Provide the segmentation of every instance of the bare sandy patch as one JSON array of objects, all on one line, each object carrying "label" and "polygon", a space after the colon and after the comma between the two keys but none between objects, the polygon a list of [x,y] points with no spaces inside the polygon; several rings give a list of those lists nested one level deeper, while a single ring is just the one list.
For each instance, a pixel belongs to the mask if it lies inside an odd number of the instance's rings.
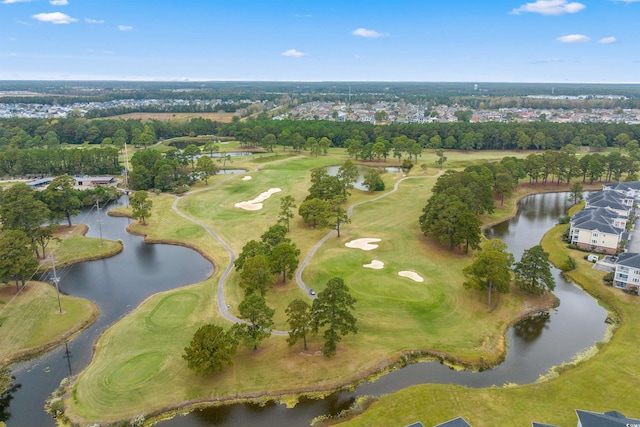
[{"label": "bare sandy patch", "polygon": [[367,251],[372,250],[378,248],[378,245],[372,243],[382,241],[378,238],[362,238],[360,239],[356,239],[349,242],[344,245],[350,248],[355,248]]},{"label": "bare sandy patch", "polygon": [[245,175],[242,179],[243,181],[247,181],[252,179],[252,177],[248,175],[246,177]]},{"label": "bare sandy patch", "polygon": [[263,208],[263,202],[268,199],[271,195],[281,191],[283,191],[279,188],[272,188],[268,190],[259,194],[258,196],[251,200],[237,203],[233,206],[246,210],[253,211],[259,210]]},{"label": "bare sandy patch", "polygon": [[374,269],[378,270],[383,268],[384,267],[384,263],[382,261],[376,260],[372,260],[371,263],[367,264],[364,264],[363,267],[367,268]]},{"label": "bare sandy patch", "polygon": [[398,275],[402,277],[408,278],[420,283],[424,282],[424,280],[418,273],[411,271],[402,271],[398,272]]}]

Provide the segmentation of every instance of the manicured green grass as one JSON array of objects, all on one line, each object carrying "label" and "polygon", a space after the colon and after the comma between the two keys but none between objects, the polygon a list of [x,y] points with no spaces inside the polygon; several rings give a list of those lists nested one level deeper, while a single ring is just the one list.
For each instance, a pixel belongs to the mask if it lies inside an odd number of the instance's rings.
[{"label": "manicured green grass", "polygon": [[[467,363],[500,359],[504,349],[504,330],[519,314],[535,307],[535,302],[516,292],[502,298],[499,309],[487,313],[484,293],[463,290],[461,270],[472,258],[429,244],[419,232],[417,221],[435,180],[435,168],[426,173],[433,176],[409,179],[402,183],[399,192],[355,208],[352,224],[344,226],[342,238],[333,237],[323,246],[304,273],[305,281],[320,291],[327,280],[336,275],[343,277],[357,299],[356,311],[359,333],[344,338],[334,359],[321,357],[322,338],[310,337],[308,351],[303,353],[301,344],[289,348],[283,337],[270,337],[256,351],[240,349],[231,368],[209,377],[199,377],[189,370],[181,356],[196,329],[204,323],[215,323],[227,328],[231,325],[219,317],[216,305],[217,278],[230,259],[222,247],[201,228],[173,213],[170,208],[173,197],[153,196],[153,213],[146,226],[135,224],[130,228],[152,240],[185,244],[196,248],[215,262],[218,268],[214,276],[201,283],[153,296],[107,331],[99,340],[93,361],[79,377],[68,400],[68,414],[75,422],[114,421],[131,418],[143,411],[151,413],[180,407],[188,402],[327,390],[374,372],[405,350],[427,350],[448,354],[452,359]],[[299,205],[308,192],[310,168],[342,163],[347,156],[321,156],[317,158],[294,157],[266,164],[262,170],[248,173],[253,179],[244,182],[241,176],[215,177],[208,186],[200,185],[201,191],[183,197],[178,203],[182,211],[213,229],[238,253],[248,240],[257,238],[277,221],[281,197],[292,195]],[[306,298],[292,280],[285,285],[279,284],[267,294],[267,303],[277,310],[276,328],[286,329],[284,309],[292,298]],[[290,237],[301,250],[301,261],[328,230],[311,230],[297,216],[291,223]],[[283,189],[266,200],[261,211],[246,211],[234,207],[235,203],[253,198],[260,193],[274,187]],[[356,237],[378,237],[382,239],[379,249],[369,252],[345,248],[344,243]],[[225,296],[233,314],[243,295],[238,286],[238,274],[233,272],[225,286]],[[423,284],[396,276],[398,270],[416,270],[426,279]],[[370,200],[380,195],[354,190],[348,203]],[[374,257],[386,262],[385,270],[377,271],[362,268]],[[154,373],[131,380],[125,373],[142,367]],[[389,190],[402,174],[385,174],[384,178]],[[419,168],[410,175],[424,174]]]},{"label": "manicured green grass", "polygon": [[614,312],[613,317],[620,316],[621,323],[609,342],[597,344],[600,349],[591,359],[579,362],[571,369],[558,369],[563,372],[555,378],[530,385],[508,388],[471,389],[453,385],[438,385],[428,384],[412,387],[382,398],[371,406],[363,415],[339,425],[350,426],[371,426],[404,425],[419,420],[426,425],[434,425],[459,416],[464,417],[472,426],[525,426],[534,421],[556,425],[568,426],[576,424],[575,408],[601,412],[617,410],[632,418],[640,417],[639,407],[635,391],[640,387],[640,369],[637,363],[635,344],[640,341],[640,322],[639,299],[602,284],[603,272],[592,269],[592,264],[582,260],[583,252],[568,250],[559,238],[567,225],[558,225],[547,233],[542,243],[553,262],[561,262],[570,254],[578,263],[578,268],[567,275]]},{"label": "manicured green grass", "polygon": [[[55,288],[49,284],[34,282],[29,283],[27,289],[16,296],[14,282],[0,285],[0,348],[0,367],[12,360],[24,358],[38,353],[66,338],[91,322],[97,314],[97,309],[94,304],[86,300],[61,295],[62,314],[60,313]],[[47,247],[47,255],[53,254],[58,268],[71,263],[110,256],[122,251],[122,243],[106,240],[100,245],[100,239],[82,237],[86,231],[86,226],[81,224],[71,227],[61,226],[55,235],[61,239],[60,243],[54,241]],[[48,257],[42,264],[42,268],[50,268],[52,258]]]},{"label": "manicured green grass", "polygon": [[0,284],[0,300],[5,302],[0,305],[0,366],[4,366],[10,361],[34,355],[70,335],[92,320],[97,314],[97,309],[94,304],[87,300],[61,295],[61,304],[63,312],[60,314],[55,287],[49,284],[38,282],[29,282],[26,289],[15,297],[15,284]]}]

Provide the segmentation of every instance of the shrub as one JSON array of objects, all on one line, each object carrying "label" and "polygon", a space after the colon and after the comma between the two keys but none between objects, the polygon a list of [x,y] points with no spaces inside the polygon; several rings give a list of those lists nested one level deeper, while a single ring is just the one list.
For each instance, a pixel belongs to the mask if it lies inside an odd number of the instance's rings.
[{"label": "shrub", "polygon": [[563,272],[575,270],[577,266],[577,264],[574,258],[570,256],[568,256],[564,263],[560,266],[560,268]]}]

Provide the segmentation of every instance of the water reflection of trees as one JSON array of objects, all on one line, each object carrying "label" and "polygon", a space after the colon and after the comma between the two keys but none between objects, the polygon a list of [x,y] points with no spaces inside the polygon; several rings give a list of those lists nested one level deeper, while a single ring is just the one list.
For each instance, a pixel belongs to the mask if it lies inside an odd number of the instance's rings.
[{"label": "water reflection of trees", "polygon": [[221,405],[217,406],[212,406],[197,410],[191,413],[198,419],[207,423],[202,425],[224,425],[233,411],[236,406],[234,405]]},{"label": "water reflection of trees", "polygon": [[21,387],[21,384],[17,384],[13,383],[15,377],[10,375],[10,371],[7,369],[2,369],[0,372],[0,422],[4,422],[8,420],[11,415],[9,411],[10,401],[14,398],[13,394]]},{"label": "water reflection of trees", "polygon": [[528,342],[535,341],[541,334],[544,329],[547,329],[547,324],[550,319],[550,314],[545,312],[526,319],[518,323],[514,327],[514,332],[516,336],[521,338]]}]

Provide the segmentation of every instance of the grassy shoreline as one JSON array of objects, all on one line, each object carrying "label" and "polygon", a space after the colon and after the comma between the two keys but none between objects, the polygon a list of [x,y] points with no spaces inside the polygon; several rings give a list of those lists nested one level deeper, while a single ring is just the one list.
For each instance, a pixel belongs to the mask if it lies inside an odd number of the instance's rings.
[{"label": "grassy shoreline", "polygon": [[[498,363],[504,356],[504,333],[513,322],[550,307],[553,299],[522,308],[523,296],[515,292],[501,302],[500,310],[491,314],[497,325],[463,334],[464,345],[451,344],[450,337],[454,331],[445,325],[452,316],[436,309],[444,302],[444,310],[462,305],[464,313],[485,312],[485,294],[460,290],[460,267],[471,261],[468,255],[446,252],[426,241],[416,229],[418,213],[423,205],[417,205],[415,195],[425,200],[435,179],[403,182],[398,193],[376,202],[373,207],[358,207],[354,213],[354,222],[344,230],[345,237],[329,240],[318,253],[309,271],[305,270],[305,281],[320,288],[325,277],[336,270],[354,271],[358,278],[352,285],[362,308],[362,332],[340,344],[337,357],[328,361],[317,354],[322,342],[318,337],[310,338],[310,349],[307,353],[286,346],[283,339],[270,338],[255,352],[240,351],[233,368],[209,378],[199,378],[186,371],[179,356],[187,336],[205,321],[229,327],[219,316],[215,307],[215,288],[220,268],[204,282],[151,297],[101,336],[93,363],[82,373],[73,387],[73,398],[67,400],[67,415],[76,423],[98,420],[112,422],[133,417],[136,406],[147,408],[146,415],[162,418],[168,413],[184,412],[195,407],[216,402],[246,400],[296,400],[291,395],[325,393],[377,376],[390,369],[407,354],[425,355],[429,352],[440,359],[446,358],[456,365],[484,367]],[[279,194],[266,203],[263,211],[239,212],[232,208],[233,203],[276,185],[283,188],[283,194],[293,194],[298,201],[308,189],[308,171],[312,165],[335,164],[341,160],[322,158],[316,159],[301,159],[268,165],[258,172],[249,172],[255,179],[241,182],[240,177],[223,182],[212,182],[217,188],[182,197],[179,202],[181,210],[219,232],[237,253],[248,238],[258,238],[261,227],[270,225],[277,215]],[[144,235],[147,241],[175,243],[178,238],[185,239],[215,260],[215,265],[226,265],[229,257],[213,239],[200,228],[175,215],[169,208],[174,198],[154,196],[154,212],[145,225],[131,224],[131,231]],[[345,251],[344,244],[347,240],[371,234],[371,225],[379,232],[387,234],[378,254],[387,258],[390,269],[405,267],[395,242],[411,241],[410,250],[422,255],[418,267],[434,277],[422,288],[399,280],[391,270],[384,276],[368,276],[361,268],[363,253]],[[194,308],[184,317],[180,334],[167,331],[154,338],[144,325],[158,308],[188,294],[191,298],[208,302]],[[144,404],[134,393],[114,398],[112,390],[96,382],[100,378],[112,378],[142,360],[158,372],[155,384],[144,379]],[[375,310],[376,301],[380,296],[391,305],[384,306],[395,315],[404,312],[406,325],[400,334],[406,337],[420,329],[428,334],[407,346],[390,325],[398,319]],[[292,223],[291,238],[302,248],[302,257],[326,231],[308,230],[297,217]],[[385,228],[378,217],[389,218],[384,212],[401,211],[398,224],[412,224],[394,241],[396,223]],[[226,301],[234,301],[237,278],[232,276],[225,286]],[[432,333],[423,327],[441,315],[439,331]],[[358,191],[348,203],[367,200],[375,196]],[[392,343],[373,341],[372,325],[385,322],[385,329],[377,331],[376,339]],[[300,292],[294,284],[289,284],[274,294]],[[165,358],[162,366],[154,364],[150,349]],[[398,295],[420,295],[417,302],[399,299]],[[282,298],[269,292],[270,304],[281,304]],[[395,285],[387,289],[374,286],[382,279]],[[399,175],[388,174],[384,177],[389,187]],[[463,322],[474,322],[483,317],[467,314]],[[165,378],[167,372],[179,372],[181,378]],[[505,209],[500,215],[507,219],[513,209]],[[133,341],[137,342],[138,351],[128,351]],[[247,220],[253,220],[258,227],[245,227]],[[168,386],[173,390],[171,397],[163,393]],[[451,268],[459,272],[450,278]],[[270,373],[264,372],[263,366],[270,366]],[[128,387],[143,387],[142,382]]]},{"label": "grassy shoreline", "polygon": [[434,425],[456,417],[462,416],[475,427],[494,425],[496,419],[500,419],[503,426],[517,426],[528,425],[533,421],[559,425],[575,425],[575,409],[598,411],[617,410],[631,417],[638,417],[637,402],[632,393],[640,384],[640,371],[632,356],[633,352],[626,344],[636,342],[640,336],[638,300],[615,289],[606,287],[602,283],[603,272],[591,269],[592,265],[581,258],[582,252],[567,249],[559,238],[567,225],[558,225],[546,233],[541,243],[550,254],[551,261],[558,265],[570,254],[578,261],[578,269],[564,274],[599,301],[609,312],[613,324],[605,340],[597,343],[579,359],[554,369],[555,374],[533,384],[507,388],[471,389],[459,386],[430,384],[412,387],[382,398],[370,405],[364,413],[339,425],[349,426],[382,426],[393,420],[399,424],[420,420],[426,425]]}]

